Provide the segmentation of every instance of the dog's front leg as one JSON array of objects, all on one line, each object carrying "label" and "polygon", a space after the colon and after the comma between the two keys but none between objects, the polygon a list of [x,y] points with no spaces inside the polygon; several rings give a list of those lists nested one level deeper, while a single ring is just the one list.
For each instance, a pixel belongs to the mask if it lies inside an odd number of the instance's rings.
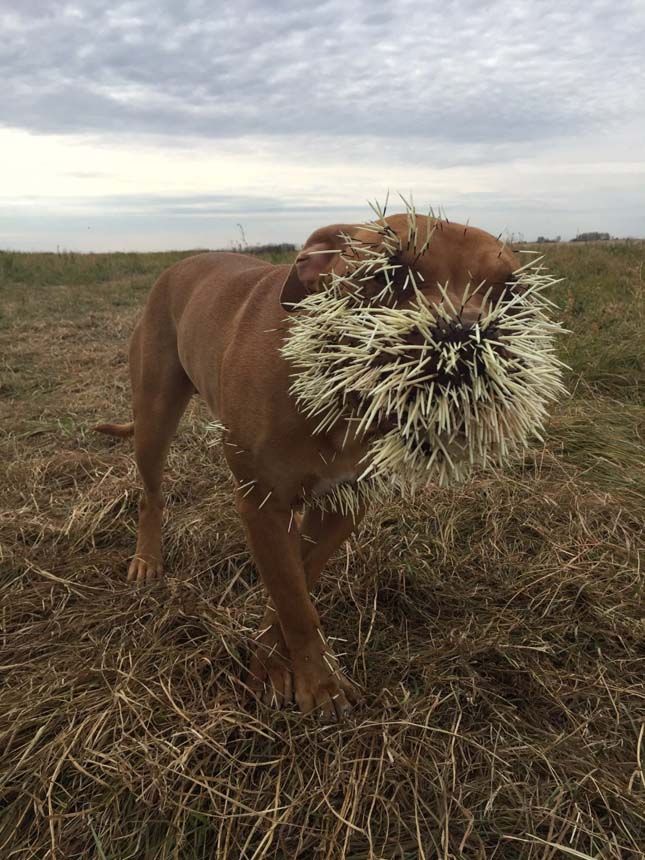
[{"label": "dog's front leg", "polygon": [[[359,510],[354,516],[333,512],[324,513],[316,509],[308,509],[304,517],[295,516],[291,527],[300,531],[300,549],[308,588],[310,592],[314,589],[328,560],[352,533],[363,517],[364,509]],[[276,697],[280,701],[280,694],[274,691],[280,688],[280,683],[266,684],[267,678],[281,674],[288,652],[275,608],[269,600],[261,626],[257,647],[251,657],[247,679],[247,683],[255,695],[267,704],[275,704]],[[349,699],[354,703],[358,700],[358,691],[351,685],[346,691]]]},{"label": "dog's front leg", "polygon": [[[325,719],[334,720],[345,716],[350,710],[351,685],[342,674],[326,645],[320,626],[320,619],[310,597],[300,550],[300,536],[296,529],[289,530],[291,511],[268,501],[260,506],[254,498],[255,494],[245,498],[238,494],[238,509],[245,525],[256,564],[276,612],[290,656],[293,675],[293,690],[297,704],[303,713],[315,711]],[[272,683],[277,687],[276,694],[288,701],[292,690],[289,666],[285,661],[281,679],[271,678]]]}]

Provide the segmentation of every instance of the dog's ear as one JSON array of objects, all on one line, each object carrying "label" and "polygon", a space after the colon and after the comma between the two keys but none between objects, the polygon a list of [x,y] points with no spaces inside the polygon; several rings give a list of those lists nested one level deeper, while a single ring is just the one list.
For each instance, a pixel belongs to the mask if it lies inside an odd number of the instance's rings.
[{"label": "dog's ear", "polygon": [[316,243],[304,248],[298,255],[295,262],[291,267],[283,285],[280,299],[281,303],[286,310],[291,310],[293,306],[310,294],[317,291],[318,283],[320,276],[330,271],[332,260],[339,251],[334,247],[329,247],[327,243]]},{"label": "dog's ear", "polygon": [[352,225],[337,224],[317,230],[309,238],[295,260],[289,271],[282,288],[280,299],[282,306],[288,311],[292,310],[293,306],[310,294],[317,291],[320,287],[320,277],[329,273],[346,241],[343,237],[351,235],[356,228]]}]

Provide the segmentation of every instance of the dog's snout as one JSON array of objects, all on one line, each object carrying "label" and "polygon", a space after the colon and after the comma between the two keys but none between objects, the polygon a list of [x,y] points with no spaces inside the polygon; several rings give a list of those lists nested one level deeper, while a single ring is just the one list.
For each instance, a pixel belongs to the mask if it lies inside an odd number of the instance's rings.
[{"label": "dog's snout", "polygon": [[460,311],[459,320],[465,329],[472,329],[481,317],[481,308],[477,308],[467,305]]}]

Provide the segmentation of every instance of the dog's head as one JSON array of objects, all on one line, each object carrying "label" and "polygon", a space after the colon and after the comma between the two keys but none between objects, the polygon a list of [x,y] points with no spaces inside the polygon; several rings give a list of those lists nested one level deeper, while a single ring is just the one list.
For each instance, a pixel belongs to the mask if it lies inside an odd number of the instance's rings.
[{"label": "dog's head", "polygon": [[542,291],[554,281],[533,261],[521,267],[511,251],[491,235],[477,229],[415,214],[410,206],[406,214],[383,217],[363,225],[331,225],[312,234],[286,278],[281,295],[285,308],[295,311],[281,352],[293,365],[291,391],[305,414],[317,420],[314,433],[326,431],[344,418],[359,439],[372,439],[364,475],[415,474],[415,480],[447,482],[451,477],[463,477],[473,465],[500,462],[525,447],[531,434],[540,432],[548,404],[563,391],[553,340],[560,327],[551,321]]},{"label": "dog's head", "polygon": [[332,282],[349,291],[359,290],[370,303],[382,301],[390,306],[405,307],[417,291],[421,291],[429,304],[449,308],[454,307],[464,323],[474,322],[503,295],[517,288],[515,273],[520,265],[510,249],[491,235],[479,229],[425,216],[400,214],[362,225],[336,224],[316,230],[308,239],[289,272],[282,289],[281,300],[285,309],[292,310],[305,296],[327,289]]}]

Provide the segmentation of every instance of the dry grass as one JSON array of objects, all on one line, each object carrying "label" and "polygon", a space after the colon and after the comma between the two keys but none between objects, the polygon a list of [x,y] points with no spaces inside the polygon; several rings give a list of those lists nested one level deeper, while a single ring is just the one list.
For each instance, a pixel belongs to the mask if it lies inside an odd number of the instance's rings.
[{"label": "dry grass", "polygon": [[[47,279],[5,277],[3,289],[2,488],[0,530],[3,597],[0,708],[0,857],[39,860],[160,858],[409,860],[439,858],[547,860],[569,856],[637,860],[645,847],[645,631],[642,565],[645,477],[642,455],[642,288],[638,266],[645,248],[635,244],[626,252],[564,246],[553,251],[557,268],[570,279],[564,293],[567,323],[575,332],[563,347],[575,370],[569,381],[575,394],[556,414],[546,444],[510,473],[482,478],[461,489],[435,491],[411,507],[375,511],[327,570],[317,596],[325,626],[366,698],[354,721],[336,728],[244,703],[239,678],[264,603],[232,504],[228,479],[218,453],[206,445],[206,413],[197,401],[190,410],[169,460],[168,580],[136,592],[124,583],[125,560],[133,545],[137,493],[129,444],[96,438],[87,429],[97,420],[128,416],[124,345],[150,277],[120,268],[113,279],[46,286]],[[594,279],[601,269],[606,291]]]}]

